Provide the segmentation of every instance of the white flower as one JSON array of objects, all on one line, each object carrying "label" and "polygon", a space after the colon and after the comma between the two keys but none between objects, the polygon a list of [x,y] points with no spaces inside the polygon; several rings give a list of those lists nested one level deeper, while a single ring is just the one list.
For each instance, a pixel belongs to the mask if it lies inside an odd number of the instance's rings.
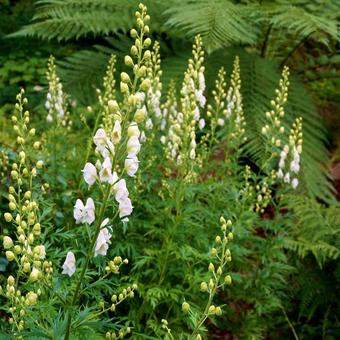
[{"label": "white flower", "polygon": [[161,136],[160,141],[163,145],[164,144],[166,143],[166,138],[163,134],[163,136]]},{"label": "white flower", "polygon": [[121,138],[121,125],[119,121],[117,120],[116,119],[114,126],[111,136],[112,140],[114,144],[118,144]]},{"label": "white flower", "polygon": [[88,198],[86,202],[86,205],[84,206],[83,202],[79,199],[78,198],[74,207],[74,217],[76,221],[77,224],[82,223],[86,223],[91,224],[95,219],[95,206],[93,201],[92,198]]},{"label": "white flower", "polygon": [[107,228],[102,228],[104,229],[101,229],[98,235],[96,242],[94,254],[95,257],[99,255],[104,256],[107,254],[107,251],[109,247],[111,235]]},{"label": "white flower", "polygon": [[62,267],[63,269],[62,274],[66,274],[70,276],[70,277],[75,273],[76,269],[76,261],[73,252],[69,251],[67,254],[66,259]]},{"label": "white flower", "polygon": [[125,169],[128,175],[132,177],[134,177],[134,176],[138,169],[139,163],[137,156],[132,158],[127,158],[125,161]]},{"label": "white flower", "polygon": [[205,126],[205,121],[202,117],[199,121],[199,125],[198,123],[199,127],[199,129],[202,130]]},{"label": "white flower", "polygon": [[298,179],[296,178],[295,177],[292,181],[292,185],[293,189],[296,189],[299,183]]},{"label": "white flower", "polygon": [[199,86],[199,90],[203,92],[204,91],[206,86],[205,83],[205,79],[204,74],[203,72],[199,72],[198,76]]},{"label": "white flower", "polygon": [[145,125],[146,129],[150,130],[151,129],[153,128],[153,124],[151,119],[149,117],[146,121]]},{"label": "white flower", "polygon": [[90,186],[92,186],[95,182],[98,177],[96,168],[93,164],[88,162],[89,163],[86,163],[83,170],[82,170],[85,182]]},{"label": "white flower", "polygon": [[135,136],[131,136],[133,137],[130,137],[127,143],[127,147],[128,157],[132,157],[136,156],[139,152],[141,147],[141,145],[137,137]]},{"label": "white flower", "polygon": [[200,112],[198,107],[196,106],[194,110],[194,120],[198,121],[200,117]]},{"label": "white flower", "polygon": [[201,108],[205,108],[204,107],[206,103],[206,99],[204,95],[203,96],[203,91],[199,90],[195,93],[196,100],[199,104]]},{"label": "white flower", "polygon": [[118,180],[118,177],[115,171],[112,174],[112,166],[111,161],[109,157],[106,157],[101,167],[101,169],[99,173],[100,181],[103,183],[107,182],[108,183],[112,185],[112,184]]},{"label": "white flower", "polygon": [[196,156],[195,149],[191,149],[189,154],[189,158],[193,160],[193,158],[194,160]]},{"label": "white flower", "polygon": [[113,186],[113,190],[115,194],[115,198],[118,203],[122,201],[127,198],[128,198],[129,194],[128,190],[126,186],[126,182],[125,179],[121,179]]},{"label": "white flower", "polygon": [[279,168],[282,169],[284,168],[285,164],[285,159],[281,158],[280,159],[279,164]]},{"label": "white flower", "polygon": [[104,129],[100,128],[101,129],[98,129],[94,137],[93,136],[93,140],[95,144],[98,148],[99,150],[106,147],[107,141],[107,137],[106,133]]},{"label": "white flower", "polygon": [[286,183],[290,183],[290,173],[289,172],[285,174],[287,175],[284,176],[284,182]]},{"label": "white flower", "polygon": [[299,172],[300,168],[299,162],[295,160],[293,160],[290,165],[290,168],[292,172],[297,173]]},{"label": "white flower", "polygon": [[144,102],[145,98],[145,93],[143,92],[137,92],[136,91],[135,96],[137,99],[140,105],[141,104]]},{"label": "white flower", "polygon": [[133,207],[131,201],[127,196],[126,198],[120,201],[119,204],[119,216],[120,218],[128,216],[132,213],[133,209]]},{"label": "white flower", "polygon": [[53,118],[51,114],[48,114],[46,120],[47,118],[47,122],[52,122],[53,120]]},{"label": "white flower", "polygon": [[138,138],[139,138],[140,134],[140,131],[138,127],[137,123],[134,122],[130,123],[130,124],[128,128],[128,137],[130,137],[134,136]]},{"label": "white flower", "polygon": [[141,143],[147,142],[146,141],[146,136],[144,131],[142,131],[141,134],[140,139]]},{"label": "white flower", "polygon": [[224,122],[225,123],[223,119],[221,118],[220,117],[217,121],[217,124],[221,126],[224,126]]},{"label": "white flower", "polygon": [[283,172],[281,168],[280,167],[277,173],[277,177],[279,178],[283,178],[284,176]]}]

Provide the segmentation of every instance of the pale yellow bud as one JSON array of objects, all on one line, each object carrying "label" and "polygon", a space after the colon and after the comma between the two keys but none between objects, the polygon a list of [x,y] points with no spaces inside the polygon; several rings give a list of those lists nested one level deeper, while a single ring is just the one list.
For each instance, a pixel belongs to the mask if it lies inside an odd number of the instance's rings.
[{"label": "pale yellow bud", "polygon": [[3,241],[3,242],[4,249],[9,249],[13,247],[13,243],[12,239],[8,236],[4,236]]},{"label": "pale yellow bud", "polygon": [[41,169],[42,168],[44,163],[42,162],[44,161],[40,160],[36,163],[36,167],[39,169]]},{"label": "pale yellow bud", "polygon": [[124,61],[126,66],[133,66],[133,61],[131,57],[127,55],[126,57],[125,55]]},{"label": "pale yellow bud", "polygon": [[183,302],[182,307],[182,311],[187,314],[188,313],[190,309],[190,305],[186,302]]},{"label": "pale yellow bud", "polygon": [[13,216],[9,213],[7,211],[4,215],[5,221],[7,222],[11,222],[13,220]]},{"label": "pale yellow bud", "polygon": [[6,251],[5,255],[6,255],[7,260],[10,262],[14,260],[15,258],[15,256],[13,252],[11,251]]}]

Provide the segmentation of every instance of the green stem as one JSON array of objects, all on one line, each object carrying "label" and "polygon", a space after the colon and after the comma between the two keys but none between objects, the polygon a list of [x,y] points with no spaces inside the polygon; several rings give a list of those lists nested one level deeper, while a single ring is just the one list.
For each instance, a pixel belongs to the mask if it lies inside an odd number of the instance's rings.
[{"label": "green stem", "polygon": [[[85,263],[80,274],[74,294],[70,306],[70,310],[74,306],[80,294],[80,287],[86,273],[90,260],[93,255],[93,249],[95,245],[100,229],[101,224],[106,208],[107,203],[109,199],[111,187],[108,186],[105,193],[102,206],[100,210],[98,220],[97,218],[98,224],[97,222],[96,232],[89,247],[85,261]],[[69,339],[70,335],[72,316],[72,311],[70,311],[68,315],[65,337],[64,339],[67,340]]]}]

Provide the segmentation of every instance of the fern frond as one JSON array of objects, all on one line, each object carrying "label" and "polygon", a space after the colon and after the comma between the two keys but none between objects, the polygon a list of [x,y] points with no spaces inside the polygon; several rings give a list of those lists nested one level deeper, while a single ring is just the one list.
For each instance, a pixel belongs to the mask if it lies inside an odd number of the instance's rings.
[{"label": "fern frond", "polygon": [[310,254],[314,255],[320,267],[324,264],[326,260],[334,260],[340,258],[340,207],[335,205],[328,207],[323,206],[313,199],[296,195],[287,197],[284,201],[286,208],[293,211],[292,221],[289,230],[289,238],[285,240],[284,246],[288,249],[295,251],[299,256],[303,258]]},{"label": "fern frond", "polygon": [[224,46],[228,46],[232,44],[251,44],[256,41],[257,33],[256,29],[245,17],[245,13],[246,7],[242,5],[238,5],[226,0],[213,0],[209,1],[200,0],[196,1],[182,1],[180,5],[172,8],[165,12],[171,17],[167,22],[168,26],[177,28],[181,31],[185,31],[187,36],[192,37],[200,33],[204,41],[205,48],[211,51]]},{"label": "fern frond", "polygon": [[60,41],[89,36],[107,35],[121,31],[126,32],[133,26],[134,20],[133,13],[139,1],[135,0],[129,1],[128,3],[117,0],[54,0],[44,0],[36,2],[36,12],[32,24],[25,26],[19,31],[10,36],[35,36],[47,40],[56,39]]}]

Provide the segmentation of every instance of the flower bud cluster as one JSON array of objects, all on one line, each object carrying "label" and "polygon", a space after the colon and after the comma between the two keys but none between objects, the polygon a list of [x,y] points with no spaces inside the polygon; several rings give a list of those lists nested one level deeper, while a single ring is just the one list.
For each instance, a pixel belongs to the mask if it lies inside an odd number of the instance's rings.
[{"label": "flower bud cluster", "polygon": [[57,75],[55,63],[55,58],[51,55],[48,62],[48,67],[46,75],[48,81],[49,87],[45,103],[45,107],[48,111],[47,120],[49,122],[56,122],[61,125],[70,128],[73,122],[70,120],[69,113],[67,109],[67,100],[66,96],[63,91],[62,83]]},{"label": "flower bud cluster", "polygon": [[265,179],[262,183],[255,186],[255,192],[256,198],[255,207],[255,211],[259,213],[263,213],[265,208],[267,207],[271,200],[272,196],[271,197],[272,191],[269,187],[269,186]]},{"label": "flower bud cluster", "polygon": [[276,99],[271,101],[272,110],[266,112],[266,118],[268,123],[262,127],[262,134],[266,137],[270,144],[275,150],[282,145],[282,136],[284,132],[284,127],[282,124],[282,119],[285,113],[284,110],[284,105],[286,102],[288,97],[288,93],[289,81],[288,82],[289,72],[288,67],[284,67],[282,73],[282,77],[279,83],[279,88],[275,90],[276,94]]},{"label": "flower bud cluster", "polygon": [[135,294],[135,292],[138,288],[137,284],[133,284],[133,285],[123,289],[117,296],[117,294],[113,294],[111,297],[110,307],[108,307],[109,310],[114,311],[115,311],[117,306],[125,300],[129,298],[133,298]]},{"label": "flower bud cluster", "polygon": [[291,184],[294,189],[296,189],[299,183],[297,176],[300,170],[300,158],[302,151],[303,136],[302,131],[302,118],[297,118],[293,124],[290,132],[289,139],[289,144],[285,144],[280,154],[279,167],[277,173],[277,177],[283,180],[284,183]]},{"label": "flower bud cluster", "polygon": [[210,144],[215,142],[215,132],[217,127],[225,125],[225,118],[227,114],[226,107],[226,90],[225,92],[226,84],[225,78],[227,74],[222,66],[218,73],[217,79],[215,81],[215,89],[211,92],[214,99],[214,105],[207,104],[207,117],[210,118],[210,134],[206,134],[206,140],[209,140]]},{"label": "flower bud cluster", "polygon": [[238,56],[234,59],[233,70],[231,77],[231,84],[228,90],[227,99],[226,118],[229,119],[230,125],[230,137],[233,142],[233,147],[238,147],[240,143],[245,142],[247,138],[244,136],[245,132],[245,125],[246,125],[244,116],[243,111],[242,96],[240,91],[241,87],[240,71],[239,60]]},{"label": "flower bud cluster", "polygon": [[108,265],[105,268],[106,272],[109,273],[119,274],[119,270],[120,268],[123,264],[127,265],[129,263],[127,258],[123,260],[120,256],[115,256],[113,260],[109,261]]},{"label": "flower bud cluster", "polygon": [[[147,93],[147,105],[149,113],[154,115],[154,118],[160,120],[162,115],[161,108],[161,93],[162,89],[161,76],[162,76],[160,55],[159,51],[160,47],[158,42],[154,42],[153,50],[151,53],[151,57],[147,65],[147,75],[151,82],[151,85]],[[150,130],[153,126],[153,124],[150,116],[146,123],[146,128]]]},{"label": "flower bud cluster", "polygon": [[[9,188],[8,199],[8,206],[9,210],[4,215],[5,221],[15,227],[15,239],[6,235],[3,238],[3,245],[6,257],[9,262],[15,261],[17,266],[17,282],[16,287],[23,282],[39,284],[42,280],[46,285],[50,283],[52,273],[53,273],[52,263],[46,259],[46,251],[45,247],[41,242],[41,225],[39,219],[39,205],[35,189],[35,183],[38,170],[43,167],[43,160],[34,161],[35,154],[36,150],[40,148],[40,141],[36,140],[34,128],[29,129],[30,116],[28,111],[24,111],[24,105],[28,102],[24,95],[24,89],[17,96],[16,113],[12,117],[15,131],[17,135],[17,160],[12,163],[12,169],[10,173],[12,184]],[[23,314],[24,316],[24,311],[19,310],[18,303],[22,306],[35,304],[38,294],[33,291],[28,292],[26,295],[18,289],[14,289],[13,277],[9,277],[5,295],[10,301],[12,305],[9,311],[14,317]],[[19,329],[22,329],[25,324],[15,321],[13,324]]]},{"label": "flower bud cluster", "polygon": [[115,91],[116,81],[114,76],[115,72],[116,56],[112,54],[107,65],[106,73],[103,79],[103,86],[104,90],[103,93],[97,88],[98,97],[98,101],[100,105],[101,113],[103,122],[103,126],[104,130],[108,131],[112,131],[115,119],[114,115],[115,113],[114,107],[113,107],[107,103],[114,103],[115,99]]},{"label": "flower bud cluster", "polygon": [[105,339],[112,340],[123,339],[123,338],[131,333],[131,328],[129,327],[128,327],[120,329],[118,332],[111,331],[113,332],[107,332],[105,335]]},{"label": "flower bud cluster", "polygon": [[1,179],[6,178],[4,177],[8,174],[7,173],[9,162],[8,155],[2,150],[0,150],[0,181],[1,183]]},{"label": "flower bud cluster", "polygon": [[[207,281],[202,281],[200,285],[201,291],[206,293],[209,295],[207,303],[203,313],[196,322],[197,326],[191,336],[201,336],[197,333],[199,328],[208,317],[213,315],[220,316],[222,313],[222,307],[213,305],[213,299],[218,290],[226,285],[232,285],[232,279],[230,275],[225,273],[225,267],[232,261],[231,253],[228,245],[234,238],[232,231],[232,224],[231,220],[226,221],[222,215],[220,219],[221,229],[221,234],[217,235],[215,239],[215,246],[211,250],[211,256],[216,260],[208,264],[208,271],[210,275],[210,279]],[[182,311],[189,314],[190,308],[189,303],[185,302],[182,305]]]},{"label": "flower bud cluster", "polygon": [[[182,164],[187,159],[192,160],[196,160],[196,127],[197,123],[202,129],[205,125],[205,121],[200,119],[200,109],[204,108],[206,103],[206,99],[204,95],[205,85],[204,68],[203,64],[204,60],[204,52],[202,46],[202,38],[198,35],[193,46],[193,58],[189,60],[189,64],[184,76],[184,79],[181,91],[180,110],[171,114],[167,111],[168,117],[168,135],[162,140],[168,149],[166,153],[174,161],[178,164]],[[175,106],[171,103],[171,107]],[[173,102],[173,97],[170,101]]]}]

